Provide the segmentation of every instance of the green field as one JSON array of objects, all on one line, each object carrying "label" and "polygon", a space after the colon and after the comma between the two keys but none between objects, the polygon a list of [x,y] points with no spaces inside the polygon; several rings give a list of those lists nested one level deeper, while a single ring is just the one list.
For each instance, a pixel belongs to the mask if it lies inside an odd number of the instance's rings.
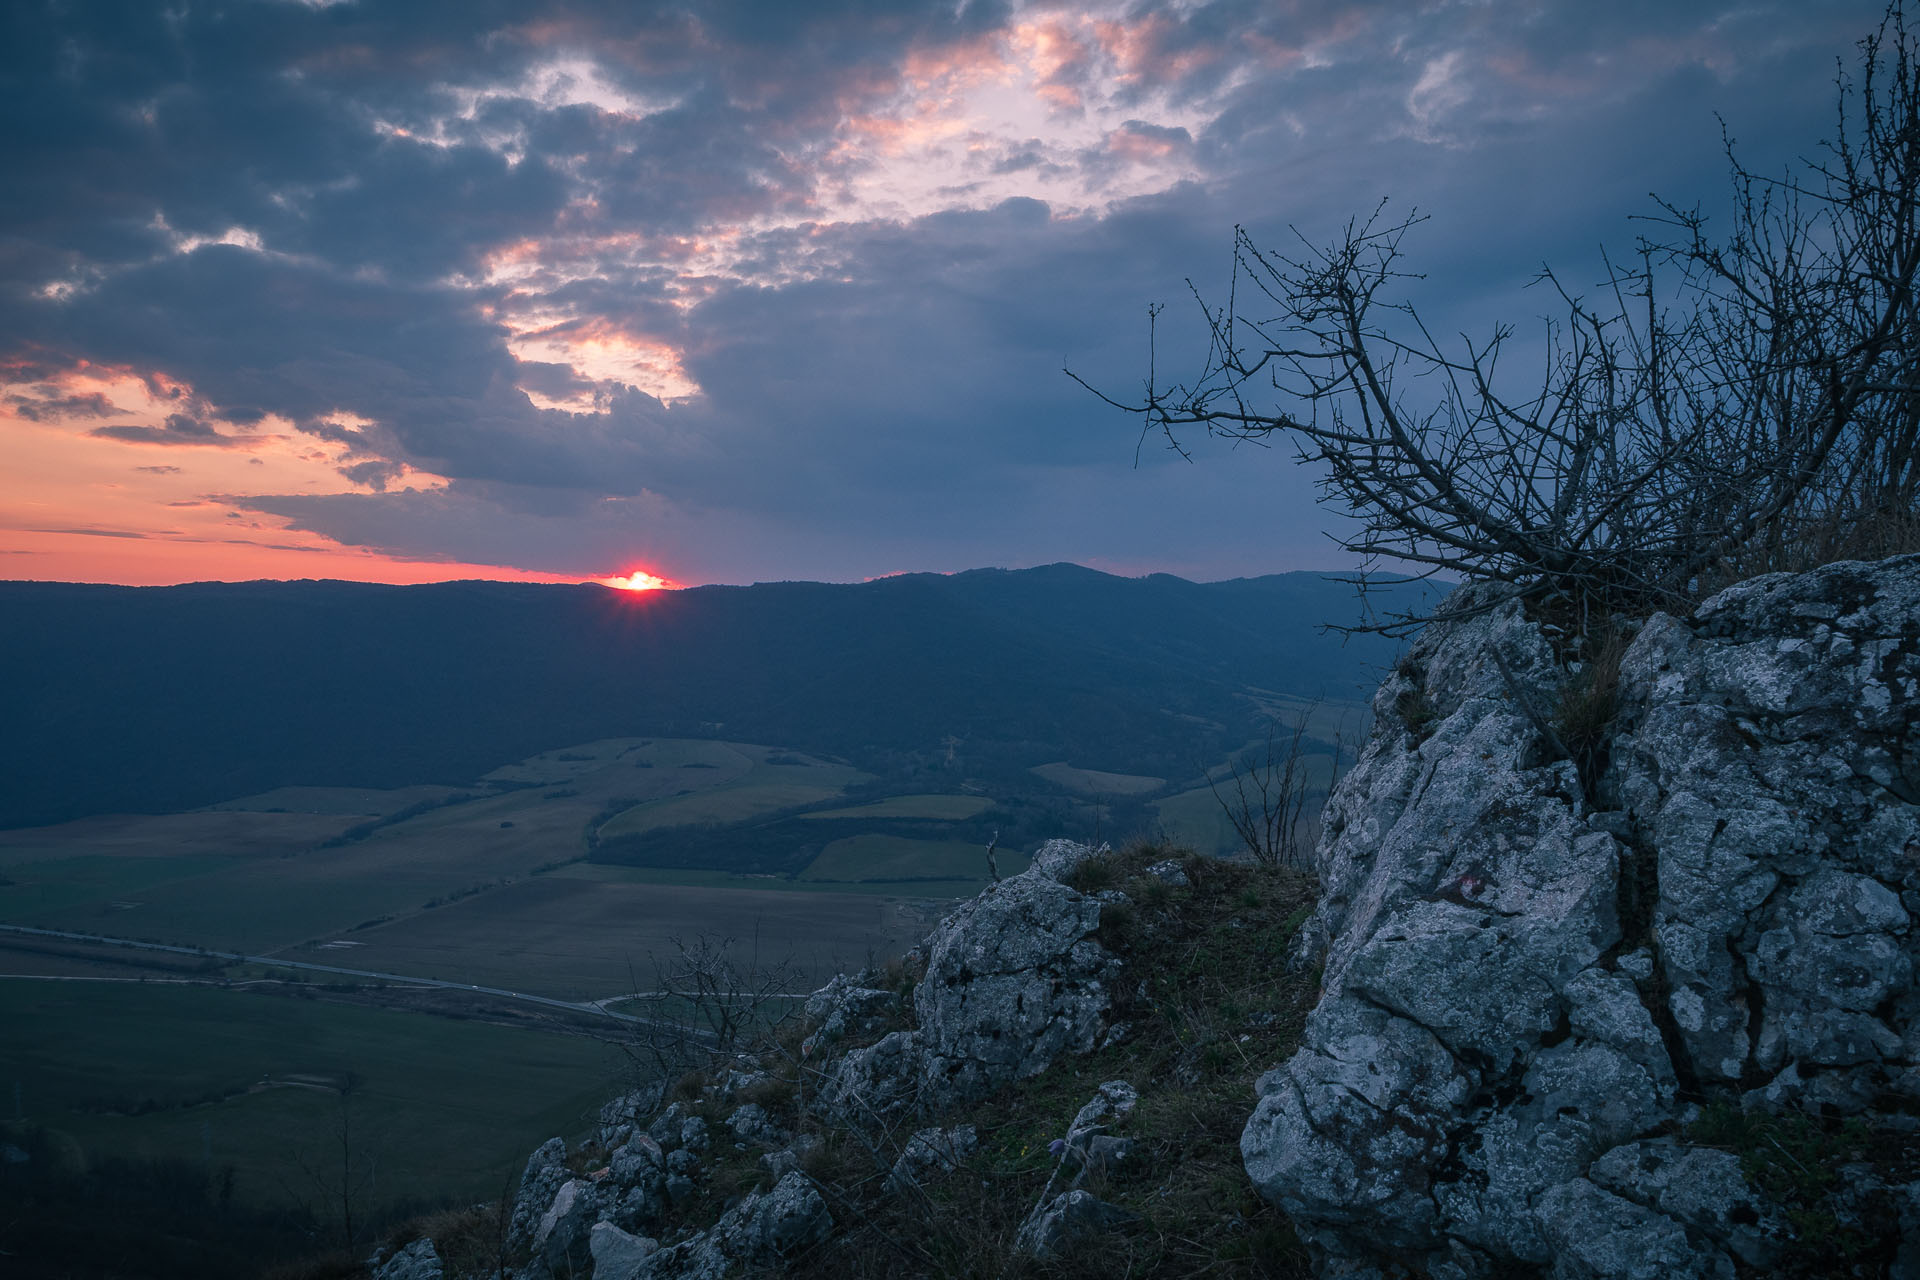
[{"label": "green field", "polygon": [[[755,758],[743,769],[716,785],[706,786],[688,795],[674,796],[637,805],[608,820],[598,831],[603,840],[634,835],[667,827],[700,824],[730,824],[801,806],[833,799],[850,786],[870,780],[870,776],[848,766],[823,763],[793,764],[770,764]],[[684,786],[693,787],[706,780],[685,775],[699,773],[684,766],[672,771]]]},{"label": "green field", "polygon": [[992,800],[978,796],[938,794],[896,796],[866,804],[798,815],[805,819],[873,819],[898,818],[946,821],[965,821],[995,807]]},{"label": "green field", "polygon": [[[608,883],[683,886],[722,889],[755,889],[798,893],[870,895],[896,899],[909,895],[915,899],[937,900],[970,897],[978,893],[985,882],[983,878],[971,876],[906,883],[883,881],[819,881],[775,875],[752,875],[700,869],[657,868],[581,862],[557,869],[542,878],[587,880]],[[1022,857],[1019,864],[1024,867],[1028,860]],[[1008,861],[1003,859],[1003,876]],[[983,855],[979,867],[985,868]]]},{"label": "green field", "polygon": [[[802,874],[803,879],[818,881],[869,882],[901,882],[934,879],[968,880],[977,886],[987,881],[987,864],[984,845],[968,842],[923,840],[879,834],[866,834],[831,842]],[[995,857],[1002,876],[1017,874],[1031,864],[1029,856],[1000,850]]]},{"label": "green field", "polygon": [[1031,767],[1030,772],[1052,783],[1084,795],[1138,795],[1150,793],[1167,785],[1164,778],[1105,772],[1073,767],[1063,761]]},{"label": "green field", "polygon": [[849,962],[857,969],[868,954],[892,955],[914,943],[924,931],[922,914],[908,899],[921,896],[921,886],[895,886],[895,894],[799,893],[734,884],[722,887],[544,876],[351,934],[361,945],[345,953],[310,946],[285,952],[286,958],[503,988],[569,1000],[599,999],[651,987],[652,957],[672,954],[675,939],[707,937],[759,938],[767,954],[800,966],[818,984]]},{"label": "green field", "polygon": [[289,786],[208,806],[211,811],[278,813],[282,812],[358,816],[385,816],[419,803],[439,800],[458,792],[458,787],[420,785],[394,789]]},{"label": "green field", "polygon": [[371,1165],[376,1200],[496,1196],[532,1148],[548,1137],[584,1133],[598,1105],[619,1088],[625,1061],[618,1052],[590,1039],[236,990],[161,984],[0,979],[0,1080],[10,1096],[16,1084],[25,1120],[70,1134],[94,1156],[171,1157],[236,1166],[238,1193],[266,1201],[311,1195],[312,1180],[302,1166],[337,1160],[343,1081],[359,1078],[344,1107],[358,1151]]},{"label": "green field", "polygon": [[[494,771],[488,778],[509,788],[412,788],[386,793],[347,788],[287,788],[195,813],[87,819],[62,826],[0,833],[0,922],[269,954],[377,922],[402,919],[478,890],[498,895],[585,854],[585,832],[595,819],[624,805],[628,811],[613,823],[634,831],[692,822],[731,822],[775,810],[832,799],[867,776],[845,766],[753,745],[678,739],[611,739],[550,752]],[[403,795],[409,804],[456,799],[411,813],[392,802]]]},{"label": "green field", "polygon": [[[601,999],[658,986],[654,961],[674,956],[678,940],[735,938],[743,961],[787,966],[796,991],[908,947],[985,878],[983,853],[976,844],[858,839],[835,844],[826,865],[869,883],[595,865],[583,861],[595,823],[630,833],[686,823],[732,824],[807,805],[845,803],[845,788],[872,780],[851,767],[767,746],[677,739],[611,739],[548,752],[499,768],[467,787],[282,788],[187,814],[104,816],[51,827],[0,832],[0,922],[173,943],[490,986],[572,1000]],[[545,1137],[579,1134],[596,1106],[619,1087],[623,1058],[591,1040],[549,1029],[509,1028],[415,1010],[379,1008],[207,983],[213,974],[156,953],[87,948],[65,955],[24,943],[0,953],[0,1102],[18,1085],[24,1121],[70,1135],[95,1155],[172,1157],[235,1166],[243,1194],[258,1199],[312,1198],[310,1175],[343,1118],[340,1084],[358,1077],[345,1110],[376,1173],[379,1200],[492,1197]],[[852,807],[841,820],[956,822],[990,806],[979,796],[914,795]],[[235,965],[226,976],[239,981],[259,970]],[[1003,852],[1005,874],[1026,862]]]},{"label": "green field", "polygon": [[1161,799],[1156,803],[1161,828],[1168,840],[1206,854],[1227,855],[1239,852],[1245,847],[1212,791],[1204,787]]}]

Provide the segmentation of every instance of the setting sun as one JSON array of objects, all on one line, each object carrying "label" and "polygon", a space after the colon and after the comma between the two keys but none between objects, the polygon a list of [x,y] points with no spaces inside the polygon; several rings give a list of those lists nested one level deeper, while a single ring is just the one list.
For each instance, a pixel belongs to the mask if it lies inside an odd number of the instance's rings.
[{"label": "setting sun", "polygon": [[668,588],[670,584],[668,580],[639,570],[635,570],[623,576],[614,576],[595,580],[602,584],[616,589],[630,591],[649,591]]}]

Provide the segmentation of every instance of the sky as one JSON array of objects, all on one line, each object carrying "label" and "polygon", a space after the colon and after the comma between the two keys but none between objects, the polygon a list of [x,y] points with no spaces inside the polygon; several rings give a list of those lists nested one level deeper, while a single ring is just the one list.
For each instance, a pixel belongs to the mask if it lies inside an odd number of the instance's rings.
[{"label": "sky", "polygon": [[674,584],[827,579],[1073,561],[1120,574],[1168,572],[1199,580],[1349,566],[1337,523],[1288,451],[1196,439],[1187,461],[1066,374],[1127,400],[1147,371],[1149,303],[1166,303],[1156,344],[1161,375],[1199,366],[1198,305],[1222,300],[1236,224],[1267,246],[1324,242],[1377,205],[1429,215],[1408,240],[1409,294],[1437,333],[1483,337],[1496,322],[1537,329],[1549,301],[1527,285],[1546,263],[1577,288],[1600,279],[1601,247],[1630,247],[1655,194],[1712,211],[1726,194],[1723,121],[1748,167],[1774,173],[1832,135],[1835,68],[1878,20],[1880,5],[1833,2],[1254,0],[1098,4],[761,0],[737,3],[379,3],[374,0],[12,0],[0,31],[0,577],[146,584],[263,578],[594,580],[636,574]]}]

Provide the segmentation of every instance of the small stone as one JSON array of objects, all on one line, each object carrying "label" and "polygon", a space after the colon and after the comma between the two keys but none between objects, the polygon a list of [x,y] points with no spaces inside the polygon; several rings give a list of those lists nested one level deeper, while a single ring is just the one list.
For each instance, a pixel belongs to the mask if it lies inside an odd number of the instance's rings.
[{"label": "small stone", "polygon": [[1168,859],[1154,864],[1146,868],[1148,873],[1169,886],[1177,888],[1190,888],[1190,881],[1182,864],[1177,860]]}]

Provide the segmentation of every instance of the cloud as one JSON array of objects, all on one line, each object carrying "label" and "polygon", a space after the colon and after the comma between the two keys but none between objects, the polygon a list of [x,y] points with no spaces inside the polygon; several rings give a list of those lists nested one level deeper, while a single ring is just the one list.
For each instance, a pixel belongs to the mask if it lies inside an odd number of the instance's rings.
[{"label": "cloud", "polygon": [[[673,578],[819,574],[1021,558],[1020,546],[1242,572],[1269,538],[1273,564],[1323,555],[1308,488],[1270,456],[1208,457],[1218,480],[1132,462],[1139,427],[1063,377],[1063,364],[1124,400],[1146,376],[1146,304],[1163,301],[1156,377],[1186,377],[1205,342],[1186,282],[1217,301],[1237,222],[1270,246],[1322,239],[1389,192],[1435,216],[1409,243],[1429,280],[1407,284],[1443,333],[1531,317],[1540,304],[1516,289],[1543,261],[1586,263],[1654,188],[1690,201],[1719,166],[1716,107],[1767,163],[1805,149],[1830,97],[1830,61],[1874,22],[1878,4],[1763,2],[1727,12],[1633,0],[1619,6],[1222,0],[1178,4],[754,3],[622,5],[536,0],[459,6],[26,7],[0,53],[0,330],[0,406],[11,418],[114,444],[253,450],[267,430],[304,435],[345,492],[232,494],[232,507],[361,547],[498,564],[605,572],[625,545],[658,548]],[[144,419],[98,388],[99,370],[132,370],[156,408]],[[1168,486],[1153,511],[1143,475]]]},{"label": "cloud", "polygon": [[212,423],[192,414],[176,413],[167,416],[163,425],[158,427],[128,424],[112,425],[95,428],[87,432],[89,436],[131,443],[174,446],[179,445],[224,448],[244,448],[256,442],[254,437],[222,434]]}]

